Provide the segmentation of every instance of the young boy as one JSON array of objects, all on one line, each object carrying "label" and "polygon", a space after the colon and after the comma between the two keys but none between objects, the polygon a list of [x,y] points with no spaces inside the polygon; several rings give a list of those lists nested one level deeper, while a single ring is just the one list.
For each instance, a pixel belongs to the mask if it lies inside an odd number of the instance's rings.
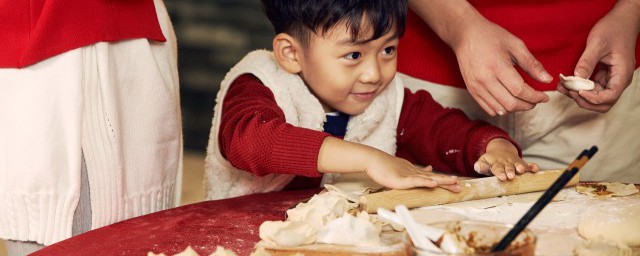
[{"label": "young boy", "polygon": [[218,93],[206,162],[207,198],[218,199],[293,188],[318,187],[324,174],[365,173],[379,185],[398,189],[440,186],[455,192],[461,190],[455,177],[432,173],[433,168],[439,171],[461,175],[494,174],[501,180],[512,179],[516,172],[537,171],[537,166],[523,161],[519,156],[519,149],[504,131],[479,121],[470,121],[460,110],[442,108],[426,91],[410,92],[396,75],[396,49],[405,24],[406,1],[390,0],[365,1],[295,0],[263,0],[265,10],[276,31],[273,43],[273,52],[257,51],[250,53],[227,74]]}]

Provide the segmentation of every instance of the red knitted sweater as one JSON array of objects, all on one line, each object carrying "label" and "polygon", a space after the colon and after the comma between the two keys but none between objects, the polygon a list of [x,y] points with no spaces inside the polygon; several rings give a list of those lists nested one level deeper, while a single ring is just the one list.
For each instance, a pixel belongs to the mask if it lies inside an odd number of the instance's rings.
[{"label": "red knitted sweater", "polygon": [[[538,90],[555,90],[560,73],[573,75],[575,66],[586,46],[586,40],[591,29],[596,22],[611,10],[617,0],[531,0],[527,1],[497,0],[490,1],[478,0],[470,0],[474,7],[487,19],[501,26],[521,39],[532,53],[543,65],[555,80],[549,84],[540,83],[532,79],[518,68],[518,70],[527,83]],[[407,27],[398,49],[398,70],[414,77],[441,84],[465,88],[454,52],[414,13],[410,12],[407,19]],[[640,40],[636,45],[636,60],[640,58]]]},{"label": "red knitted sweater", "polygon": [[[272,92],[253,75],[242,75],[233,82],[224,100],[219,138],[221,152],[232,165],[239,169],[249,171],[256,175],[263,175],[271,173],[292,174],[307,177],[316,177],[312,182],[303,178],[294,179],[287,188],[296,188],[317,186],[322,175],[317,169],[317,157],[323,141],[330,134],[293,126],[286,123],[284,113],[278,106]],[[504,131],[480,121],[471,121],[459,110],[444,108],[433,100],[430,94],[425,91],[420,91],[414,94],[405,88],[405,96],[397,131],[397,155],[419,165],[431,165],[439,171],[467,176],[475,176],[479,175],[473,170],[473,164],[483,154],[489,141],[495,138],[504,138],[515,143]]]},{"label": "red knitted sweater", "polygon": [[58,0],[54,1],[42,0],[0,0],[0,68],[18,68],[30,65],[61,53],[98,42],[105,41],[115,41],[134,38],[146,38],[158,41],[166,41],[159,26],[153,0]]}]

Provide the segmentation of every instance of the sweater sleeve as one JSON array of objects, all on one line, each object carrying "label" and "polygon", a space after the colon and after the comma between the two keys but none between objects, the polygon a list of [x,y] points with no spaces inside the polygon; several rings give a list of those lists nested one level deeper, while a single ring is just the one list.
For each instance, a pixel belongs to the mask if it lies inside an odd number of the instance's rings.
[{"label": "sweater sleeve", "polygon": [[323,175],[317,169],[317,159],[321,145],[326,137],[331,135],[326,133],[298,127],[286,123],[284,112],[278,107],[273,93],[254,76],[248,73],[237,78],[232,84],[223,101],[221,126],[219,132],[220,149],[224,157],[236,168],[261,176],[272,173],[291,174],[312,177],[319,177]]},{"label": "sweater sleeve", "polygon": [[482,176],[473,170],[474,163],[485,153],[486,147],[490,141],[496,138],[503,138],[514,144],[521,154],[520,148],[509,136],[506,132],[483,121],[471,121],[462,111],[457,109],[445,108],[435,101],[429,93],[423,90],[417,91],[415,94],[405,88],[405,96],[398,126],[397,141],[398,148],[396,155],[419,165],[430,165],[437,171],[466,176]]}]

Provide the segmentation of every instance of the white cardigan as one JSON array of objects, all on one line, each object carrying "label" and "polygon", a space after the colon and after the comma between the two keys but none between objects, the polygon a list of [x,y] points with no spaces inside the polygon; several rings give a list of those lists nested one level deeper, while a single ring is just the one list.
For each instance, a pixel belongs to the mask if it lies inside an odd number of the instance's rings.
[{"label": "white cardigan", "polygon": [[22,69],[0,69],[0,238],[21,241],[31,241],[48,245],[70,237],[75,209],[78,204],[81,180],[81,156],[85,155],[90,191],[92,228],[97,228],[129,218],[165,209],[174,206],[176,181],[182,151],[180,110],[175,41],[166,11],[160,1],[156,0],[156,9],[163,32],[168,40],[164,43],[152,43],[145,39],[128,40],[111,43],[97,43],[67,52]]},{"label": "white cardigan", "polygon": [[[299,76],[295,74],[291,74],[280,68],[271,52],[259,50],[250,53],[241,60],[226,76],[222,83],[217,96],[207,153],[205,171],[205,189],[207,199],[219,199],[233,197],[255,193],[261,193],[281,190],[293,179],[294,175],[276,174],[270,174],[260,177],[249,172],[237,169],[230,164],[221,154],[218,141],[219,128],[221,121],[223,100],[232,82],[241,75],[249,73],[254,75],[273,92],[277,104],[283,111],[288,124],[313,130],[322,131],[326,115],[319,100],[312,94]],[[393,155],[396,149],[396,131],[404,96],[404,87],[402,81],[396,77],[386,90],[381,93],[363,113],[350,119],[344,139],[350,141],[372,146]],[[323,183],[332,183],[335,175],[324,175]]]}]

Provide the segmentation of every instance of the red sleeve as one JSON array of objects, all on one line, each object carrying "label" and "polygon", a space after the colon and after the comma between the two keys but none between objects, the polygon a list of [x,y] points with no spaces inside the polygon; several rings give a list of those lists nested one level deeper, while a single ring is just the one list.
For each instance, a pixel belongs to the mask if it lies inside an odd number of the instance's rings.
[{"label": "red sleeve", "polygon": [[224,99],[221,124],[219,133],[220,149],[224,157],[235,167],[252,173],[261,176],[272,173],[300,175],[310,177],[319,177],[323,175],[317,169],[317,160],[320,147],[325,139],[329,134],[293,126],[285,122],[285,116],[282,110],[278,107],[272,92],[253,75],[246,74],[237,78],[232,84]]},{"label": "red sleeve", "polygon": [[519,153],[521,152],[519,147],[509,136],[505,131],[481,121],[471,121],[462,111],[457,109],[445,108],[436,102],[428,92],[421,90],[414,93],[405,88],[405,96],[398,126],[397,143],[398,147],[396,155],[419,165],[430,165],[437,171],[456,174],[464,176],[481,176],[473,170],[473,165],[485,151],[487,145],[492,139],[503,138],[512,142],[518,149]]}]

